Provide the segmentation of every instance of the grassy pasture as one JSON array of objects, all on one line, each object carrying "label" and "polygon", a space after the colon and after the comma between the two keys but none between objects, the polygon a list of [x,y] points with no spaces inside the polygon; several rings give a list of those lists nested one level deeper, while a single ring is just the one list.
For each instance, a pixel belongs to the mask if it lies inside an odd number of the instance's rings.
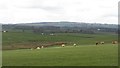
[{"label": "grassy pasture", "polygon": [[98,46],[92,45],[85,45],[87,46],[83,46],[71,47],[73,46],[62,47],[56,48],[58,47],[45,48],[38,50],[23,49],[21,50],[13,50],[3,51],[3,66],[117,66],[118,64],[118,50],[117,45],[102,45]]},{"label": "grassy pasture", "polygon": [[[117,35],[113,34],[85,34],[69,33],[57,33],[53,36],[47,35],[36,34],[32,33],[29,33],[25,32],[27,33],[21,32],[9,32],[7,33],[3,33],[3,49],[10,49],[14,48],[12,46],[14,45],[15,47],[24,46],[40,45],[48,43],[59,42],[68,42],[68,45],[73,45],[71,44],[75,43],[79,45],[95,45],[95,42],[98,41],[105,41],[106,44],[110,44],[113,40],[117,40]],[[30,40],[34,40],[38,42],[33,43],[35,42],[28,41]]]},{"label": "grassy pasture", "polygon": [[[37,34],[25,32],[6,32],[8,33],[3,33],[3,49],[8,49],[3,51],[3,66],[117,66],[118,64],[118,48],[117,44],[115,45],[114,45],[110,43],[114,40],[117,40],[118,36],[115,34],[87,34],[69,33],[56,33],[54,36]],[[28,46],[29,47],[32,45],[39,45],[47,43],[52,43],[55,42],[68,42],[67,46],[65,47],[57,47],[59,46],[45,48],[38,50],[23,49],[7,50],[14,48],[13,45],[16,47]],[[96,41],[105,41],[105,44],[97,46],[95,44]],[[28,40],[35,40],[38,41],[34,43]],[[76,43],[77,45],[77,47],[73,47],[73,43]]]}]

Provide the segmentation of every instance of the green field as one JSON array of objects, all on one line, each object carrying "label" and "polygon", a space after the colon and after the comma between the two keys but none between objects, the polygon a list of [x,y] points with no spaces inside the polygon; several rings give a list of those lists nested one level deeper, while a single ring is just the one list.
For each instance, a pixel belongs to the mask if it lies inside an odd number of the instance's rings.
[{"label": "green field", "polygon": [[[3,50],[3,66],[117,66],[118,64],[118,48],[117,44],[111,44],[112,41],[117,39],[118,36],[115,34],[86,34],[68,33],[58,33],[53,36],[48,35],[44,35],[31,33],[13,32],[9,32],[7,33],[3,33],[3,49],[7,49],[5,50]],[[39,45],[44,44],[50,42],[48,43],[59,42],[68,42],[68,44],[64,47],[59,46],[49,47],[37,50],[37,49],[30,50],[32,49],[28,48],[30,49],[20,49],[18,48],[11,50],[13,45],[17,47],[18,46],[23,46],[21,45],[27,46],[34,45]],[[96,41],[104,41],[105,43],[106,44],[101,44],[97,46],[95,44]],[[28,40],[38,40],[38,42],[36,43],[31,42]],[[73,43],[76,43],[77,45],[77,47],[73,47]]]},{"label": "green field", "polygon": [[72,33],[57,33],[53,36],[48,35],[44,35],[32,33],[29,33],[25,32],[27,33],[21,32],[10,32],[6,33],[3,33],[3,40],[2,38],[3,42],[4,47],[5,46],[9,45],[7,46],[14,45],[18,45],[23,44],[21,45],[25,44],[27,45],[28,43],[33,44],[35,43],[32,43],[28,40],[35,40],[39,41],[40,44],[48,42],[67,42],[85,45],[88,44],[86,45],[92,44],[94,45],[96,41],[104,41],[106,43],[110,43],[114,40],[117,40],[118,38],[119,37],[115,34],[86,34]]},{"label": "green field", "polygon": [[117,45],[107,45],[101,46],[90,45],[86,46],[81,46],[73,47],[67,46],[69,47],[65,47],[55,48],[57,47],[49,48],[45,48],[38,50],[29,50],[31,49],[19,50],[3,51],[3,66],[117,66],[118,64],[118,52]]}]

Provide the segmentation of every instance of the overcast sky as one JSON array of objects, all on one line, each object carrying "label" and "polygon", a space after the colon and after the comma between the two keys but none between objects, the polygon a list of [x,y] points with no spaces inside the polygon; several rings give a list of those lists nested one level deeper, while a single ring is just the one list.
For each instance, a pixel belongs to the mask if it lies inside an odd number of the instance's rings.
[{"label": "overcast sky", "polygon": [[120,0],[0,0],[0,23],[23,23],[40,22],[59,21],[63,21],[80,22],[96,23],[100,23],[117,24],[118,22],[118,1]]}]

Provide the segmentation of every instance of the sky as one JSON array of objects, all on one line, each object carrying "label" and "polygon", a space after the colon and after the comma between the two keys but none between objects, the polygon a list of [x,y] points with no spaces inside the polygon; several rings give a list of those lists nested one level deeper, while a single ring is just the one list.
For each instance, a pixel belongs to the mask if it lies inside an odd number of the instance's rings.
[{"label": "sky", "polygon": [[118,4],[119,0],[0,0],[0,23],[6,24],[13,23],[24,23],[41,22],[56,22],[63,21],[78,22],[95,23],[117,24],[118,22]]}]

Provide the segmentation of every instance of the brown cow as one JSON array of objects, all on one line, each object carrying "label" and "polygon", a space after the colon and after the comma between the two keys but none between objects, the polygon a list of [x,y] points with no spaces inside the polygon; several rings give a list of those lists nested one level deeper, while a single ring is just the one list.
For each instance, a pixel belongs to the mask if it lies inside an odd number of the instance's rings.
[{"label": "brown cow", "polygon": [[100,42],[96,42],[96,45],[100,44],[98,43]]},{"label": "brown cow", "polygon": [[104,41],[100,42],[96,42],[96,45],[100,44],[104,44]]},{"label": "brown cow", "polygon": [[115,41],[112,41],[112,44],[117,44],[119,42]]}]

